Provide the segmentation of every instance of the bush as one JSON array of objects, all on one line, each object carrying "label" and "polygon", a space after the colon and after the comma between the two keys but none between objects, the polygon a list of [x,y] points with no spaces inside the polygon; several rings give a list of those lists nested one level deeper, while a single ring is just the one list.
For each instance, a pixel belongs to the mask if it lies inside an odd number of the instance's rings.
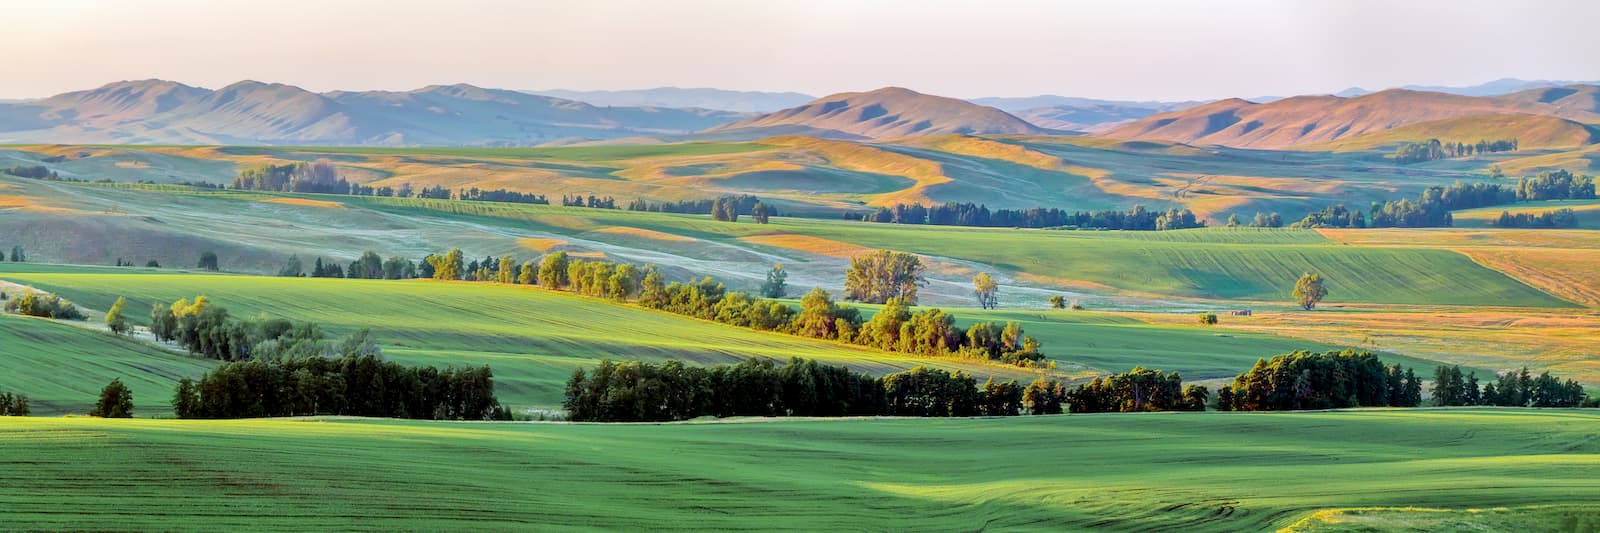
[{"label": "bush", "polygon": [[1198,322],[1202,325],[1214,325],[1218,323],[1218,317],[1215,313],[1211,313],[1202,313],[1198,315]]},{"label": "bush", "polygon": [[85,318],[75,305],[62,299],[58,295],[39,293],[29,290],[20,298],[6,301],[5,308],[7,312],[39,317],[59,319],[81,320]]},{"label": "bush", "polygon": [[89,414],[91,416],[105,418],[131,418],[134,407],[130,390],[117,379],[113,379],[107,386],[102,389],[100,396],[94,408]]}]

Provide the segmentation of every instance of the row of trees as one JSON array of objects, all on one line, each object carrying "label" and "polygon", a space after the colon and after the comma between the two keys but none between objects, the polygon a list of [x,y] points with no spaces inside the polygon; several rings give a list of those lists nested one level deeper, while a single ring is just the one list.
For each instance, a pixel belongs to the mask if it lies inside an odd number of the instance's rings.
[{"label": "row of trees", "polygon": [[357,348],[334,357],[298,357],[269,361],[252,361],[227,363],[203,375],[198,382],[185,377],[177,385],[173,401],[174,411],[179,418],[220,419],[289,416],[340,415],[438,420],[510,420],[510,413],[496,400],[492,371],[486,366],[460,369],[407,366],[381,359],[381,355]]},{"label": "row of trees", "polygon": [[4,392],[0,394],[0,416],[29,416],[31,411],[30,402],[29,398],[24,394],[13,394],[8,392]]},{"label": "row of trees", "polygon": [[658,365],[639,361],[616,363],[604,359],[593,371],[577,370],[567,383],[564,405],[572,421],[613,422],[683,420],[705,416],[896,416],[941,417],[1042,415],[1046,414],[1180,410],[1204,411],[1209,394],[1204,386],[1183,386],[1178,374],[1138,368],[1070,388],[1060,382],[1040,378],[1025,387],[1014,381],[995,381],[992,377],[980,386],[969,374],[921,366],[877,378],[842,367],[794,357],[781,367],[768,359],[749,359],[733,365],[693,367],[674,360]]},{"label": "row of trees", "polygon": [[[26,262],[27,258],[23,246],[12,246],[10,256],[10,261],[15,262]],[[0,252],[0,261],[4,261],[6,256],[1,249]]]},{"label": "row of trees", "polygon": [[1599,406],[1596,401],[1588,398],[1582,385],[1573,380],[1562,381],[1546,372],[1534,377],[1526,367],[1499,375],[1495,381],[1481,385],[1474,371],[1464,376],[1459,366],[1438,366],[1434,375],[1434,384],[1431,390],[1432,402],[1440,406],[1473,406],[1482,405],[1520,407],[1542,407],[1557,408],[1586,406],[1591,407]]},{"label": "row of trees", "polygon": [[1518,140],[1513,138],[1490,141],[1480,140],[1475,144],[1460,142],[1442,142],[1437,139],[1430,139],[1424,142],[1407,143],[1397,147],[1392,157],[1398,162],[1403,164],[1457,157],[1464,157],[1480,154],[1510,151],[1516,151],[1518,147]]},{"label": "row of trees", "polygon": [[1555,170],[1540,173],[1533,177],[1520,178],[1516,190],[1518,200],[1524,201],[1545,200],[1596,199],[1596,187],[1592,176],[1576,176],[1566,170]]},{"label": "row of trees", "polygon": [[[760,199],[752,195],[728,195],[713,199],[689,200],[674,202],[661,202],[636,199],[626,204],[626,209],[632,211],[692,214],[711,214],[734,219],[739,215],[756,216],[756,205],[761,204]],[[767,211],[767,216],[777,215],[770,207],[763,204]],[[730,203],[734,217],[727,217],[727,211]]]},{"label": "row of trees", "polygon": [[1399,365],[1386,365],[1371,353],[1346,350],[1321,353],[1302,351],[1274,356],[1269,360],[1258,360],[1250,370],[1235,377],[1230,384],[1218,390],[1217,408],[1223,411],[1271,411],[1321,409],[1351,407],[1416,407],[1422,403],[1422,384],[1411,368],[1402,369]]},{"label": "row of trees", "polygon": [[1576,212],[1570,208],[1563,208],[1535,214],[1529,213],[1513,214],[1504,210],[1492,223],[1495,227],[1510,228],[1574,228],[1578,226],[1578,220]]},{"label": "row of trees", "polygon": [[1415,201],[1404,199],[1371,204],[1367,212],[1348,209],[1342,205],[1333,205],[1312,213],[1291,226],[1300,228],[1335,227],[1363,228],[1400,227],[1409,228],[1432,227],[1449,227],[1454,223],[1450,210],[1468,209],[1524,201],[1595,198],[1595,189],[1592,178],[1586,176],[1576,177],[1564,170],[1541,172],[1538,176],[1521,178],[1515,187],[1497,184],[1465,184],[1460,182],[1444,187],[1430,187],[1424,190]]},{"label": "row of trees", "polygon": [[58,178],[57,174],[46,167],[41,165],[27,166],[21,165],[0,169],[0,171],[14,176],[36,179],[45,179]]},{"label": "row of trees", "polygon": [[[1206,225],[1187,209],[1172,209],[1165,211],[1151,211],[1140,205],[1128,211],[1070,211],[1054,208],[1036,208],[1020,210],[1000,209],[992,211],[980,204],[948,202],[941,205],[902,204],[880,208],[875,212],[858,216],[863,221],[883,223],[989,227],[1047,228],[1062,227],[1120,230],[1166,230],[1202,227]],[[846,218],[857,218],[847,213]]]},{"label": "row of trees", "polygon": [[316,258],[311,269],[306,271],[302,260],[296,255],[291,255],[276,275],[284,277],[342,278],[359,279],[410,279],[419,277],[417,263],[395,255],[383,260],[376,252],[366,251],[357,259],[349,264],[347,269],[332,261],[325,263],[321,257]]},{"label": "row of trees", "polygon": [[313,163],[298,162],[279,165],[275,164],[265,164],[241,170],[233,184],[234,189],[265,191],[346,194],[352,194],[351,184],[340,175],[336,167],[328,160],[320,160]]}]

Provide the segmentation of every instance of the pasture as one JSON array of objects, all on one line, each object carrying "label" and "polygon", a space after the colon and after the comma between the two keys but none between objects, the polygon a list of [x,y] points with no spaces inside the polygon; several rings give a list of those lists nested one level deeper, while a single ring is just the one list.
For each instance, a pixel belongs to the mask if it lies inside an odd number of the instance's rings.
[{"label": "pasture", "polygon": [[92,409],[102,386],[119,377],[135,396],[136,416],[171,415],[170,405],[176,381],[186,376],[197,378],[215,363],[167,351],[138,341],[48,320],[0,314],[0,392],[29,395],[33,416],[53,416],[72,413],[83,414]]},{"label": "pasture", "polygon": [[[1305,413],[1173,413],[958,419],[757,420],[718,423],[640,424],[440,423],[339,419],[209,421],[0,418],[0,486],[0,522],[17,529],[82,530],[125,529],[200,530],[357,528],[379,530],[631,529],[803,529],[980,530],[1260,531],[1298,524],[1310,529],[1348,530],[1349,522],[1319,525],[1301,520],[1368,508],[1449,508],[1469,528],[1563,520],[1531,506],[1556,506],[1592,518],[1600,481],[1590,474],[1600,465],[1600,415],[1581,411],[1484,409],[1336,411]],[[1467,513],[1476,508],[1510,508],[1489,514]]]}]

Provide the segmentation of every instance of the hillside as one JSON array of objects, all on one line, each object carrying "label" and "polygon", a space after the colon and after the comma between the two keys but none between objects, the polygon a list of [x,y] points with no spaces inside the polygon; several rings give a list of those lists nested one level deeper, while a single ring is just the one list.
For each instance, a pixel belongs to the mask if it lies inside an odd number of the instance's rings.
[{"label": "hillside", "polygon": [[722,133],[737,132],[756,138],[782,134],[806,133],[817,136],[840,138],[886,138],[956,133],[961,134],[1043,134],[1045,130],[1003,111],[961,100],[924,94],[898,87],[889,87],[867,92],[834,94],[803,105],[738,121],[708,129],[704,133]]},{"label": "hillside", "polygon": [[[1600,490],[1594,470],[1600,420],[1594,413],[1566,410],[1462,409],[1249,413],[1116,414],[953,419],[774,420],[676,424],[538,424],[422,422],[333,418],[211,421],[0,418],[0,439],[11,459],[1,476],[0,523],[21,530],[314,530],[358,527],[386,530],[660,529],[663,524],[686,524],[697,530],[814,529],[960,530],[1273,531],[1315,516],[1335,523],[1341,509],[1359,508],[1365,530],[1486,531],[1548,531],[1600,519],[1587,496]],[[1445,505],[1425,520],[1451,519],[1450,525],[1412,520],[1383,525],[1383,511],[1417,513]]]},{"label": "hillside", "polygon": [[433,86],[406,92],[381,91],[316,93],[288,85],[245,80],[214,91],[161,80],[116,82],[91,90],[66,93],[35,102],[0,104],[0,142],[191,144],[429,145],[539,144],[577,139],[601,139],[641,135],[689,133],[746,116],[726,111],[648,107],[601,107],[565,99],[463,85]]},{"label": "hillside", "polygon": [[793,92],[739,91],[710,88],[658,87],[660,88],[628,90],[591,90],[587,91],[555,89],[545,90],[528,90],[524,92],[583,102],[598,106],[692,108],[697,108],[750,113],[765,113],[793,107],[814,100],[814,96]]},{"label": "hillside", "polygon": [[1053,130],[1091,132],[1105,130],[1155,114],[1176,111],[1200,105],[1204,102],[1119,101],[1049,95],[1029,97],[991,97],[970,99],[973,103],[994,107],[1013,114],[1037,126]]},{"label": "hillside", "polygon": [[1600,142],[1600,128],[1569,120],[1550,116],[1522,114],[1487,114],[1460,117],[1410,124],[1390,129],[1341,138],[1333,141],[1297,146],[1302,150],[1356,151],[1378,149],[1391,149],[1406,142],[1425,142],[1431,138],[1443,141],[1472,143],[1476,141],[1515,138],[1522,150],[1565,149],[1587,146]]},{"label": "hillside", "polygon": [[1575,86],[1563,88],[1541,88],[1494,97],[1478,97],[1396,89],[1350,98],[1331,96],[1299,96],[1260,104],[1238,99],[1223,100],[1185,110],[1155,115],[1100,133],[1105,137],[1128,140],[1158,140],[1193,144],[1268,149],[1285,148],[1332,141],[1418,123],[1478,115],[1533,114],[1586,122],[1600,121],[1600,101],[1594,100],[1596,86]]}]

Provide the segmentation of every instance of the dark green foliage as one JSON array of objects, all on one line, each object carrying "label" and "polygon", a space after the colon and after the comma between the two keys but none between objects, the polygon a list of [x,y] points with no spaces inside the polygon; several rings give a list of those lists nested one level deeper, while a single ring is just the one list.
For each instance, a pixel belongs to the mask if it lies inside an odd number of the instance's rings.
[{"label": "dark green foliage", "polygon": [[1065,309],[1067,305],[1065,297],[1060,295],[1054,295],[1049,298],[1050,305],[1054,309]]},{"label": "dark green foliage", "polygon": [[1372,353],[1346,350],[1342,352],[1317,353],[1302,351],[1274,356],[1269,360],[1259,360],[1251,370],[1239,375],[1218,396],[1218,410],[1249,411],[1322,409],[1352,407],[1415,407],[1421,404],[1421,381],[1408,369],[1403,372],[1398,365],[1386,366]]},{"label": "dark green foliage", "polygon": [[10,393],[0,393],[0,416],[29,416],[31,411],[29,398],[25,395],[21,394],[14,395]]},{"label": "dark green foliage", "polygon": [[22,246],[13,246],[11,253],[10,260],[13,262],[26,262],[26,255]]},{"label": "dark green foliage", "polygon": [[456,420],[488,420],[509,418],[495,397],[492,372],[487,366],[461,369],[406,366],[383,360],[380,355],[349,350],[334,358],[314,357],[228,363],[214,369],[194,384],[187,379],[179,382],[174,401],[175,413],[181,418],[223,419],[286,416],[337,415]]},{"label": "dark green foliage", "polygon": [[226,309],[212,304],[203,296],[197,296],[192,304],[186,299],[180,299],[170,307],[153,306],[150,331],[158,340],[175,342],[197,356],[226,361],[242,361],[254,358],[273,358],[291,355],[317,355],[327,351],[321,346],[322,335],[319,327],[311,323],[295,323],[282,319],[267,319],[231,320]]},{"label": "dark green foliage", "polygon": [[1071,413],[1135,412],[1155,411],[1194,410],[1186,401],[1180,375],[1176,372],[1166,373],[1141,367],[1136,367],[1126,373],[1096,378],[1092,381],[1067,390],[1063,400]]},{"label": "dark green foliage", "polygon": [[684,420],[704,416],[842,416],[882,414],[884,400],[882,384],[877,379],[837,366],[822,365],[812,361],[795,358],[780,368],[767,359],[750,359],[735,365],[723,365],[710,368],[691,367],[674,360],[657,365],[639,362],[614,363],[606,359],[590,372],[576,371],[567,386],[564,405],[571,420],[608,422]]},{"label": "dark green foliage", "polygon": [[148,260],[145,266],[148,268],[160,268],[159,262],[153,259]]},{"label": "dark green foliage", "polygon": [[320,160],[314,163],[298,162],[281,165],[267,164],[241,171],[233,183],[233,188],[248,190],[339,194],[352,194],[351,184],[340,176],[336,167],[326,160]]},{"label": "dark green foliage", "polygon": [[781,264],[774,264],[772,268],[767,274],[765,283],[761,286],[760,293],[763,298],[783,298],[787,297],[787,287],[786,285],[787,273]]},{"label": "dark green foliage", "polygon": [[376,252],[365,250],[359,258],[350,264],[349,268],[345,273],[345,277],[352,279],[385,279],[385,273],[384,262]]},{"label": "dark green foliage", "polygon": [[85,318],[75,305],[53,294],[39,293],[28,289],[21,297],[7,300],[4,307],[7,312],[37,317],[72,320],[81,320]]},{"label": "dark green foliage", "polygon": [[218,271],[219,269],[218,257],[214,252],[208,251],[204,251],[201,255],[197,264],[197,268],[210,271]]},{"label": "dark green foliage", "polygon": [[1441,367],[1436,368],[1434,388],[1432,392],[1434,404],[1443,406],[1484,405],[1515,407],[1552,407],[1556,408],[1592,406],[1592,400],[1588,399],[1582,385],[1572,380],[1562,381],[1546,372],[1534,377],[1526,367],[1499,375],[1497,380],[1484,386],[1481,392],[1477,390],[1477,377],[1471,373],[1463,380],[1459,367]]},{"label": "dark green foliage", "polygon": [[50,171],[47,167],[39,165],[33,166],[15,166],[3,169],[0,169],[0,172],[20,177],[38,179],[45,179],[58,177],[54,171]]},{"label": "dark green foliage", "polygon": [[1592,199],[1596,198],[1596,189],[1592,176],[1575,176],[1565,169],[1542,172],[1531,178],[1525,177],[1520,179],[1517,188],[1517,198],[1524,201],[1543,200]]},{"label": "dark green foliage", "polygon": [[1207,326],[1218,324],[1218,316],[1214,313],[1206,312],[1208,313],[1202,313],[1198,315],[1198,320],[1199,324]]},{"label": "dark green foliage", "polygon": [[1570,208],[1562,208],[1557,210],[1547,211],[1537,214],[1521,213],[1514,215],[1505,211],[1492,221],[1493,226],[1504,228],[1574,228],[1578,226],[1578,219],[1575,211]]},{"label": "dark green foliage", "polygon": [[103,388],[93,410],[89,412],[89,416],[105,418],[131,418],[134,407],[132,400],[132,392],[118,379],[114,379]]}]

